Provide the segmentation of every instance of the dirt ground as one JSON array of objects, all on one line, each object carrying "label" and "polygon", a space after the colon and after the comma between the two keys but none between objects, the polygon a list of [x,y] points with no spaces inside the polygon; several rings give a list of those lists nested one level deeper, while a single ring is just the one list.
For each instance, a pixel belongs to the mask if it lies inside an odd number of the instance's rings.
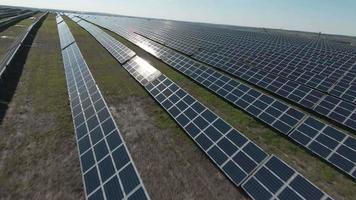
[{"label": "dirt ground", "polygon": [[44,22],[38,31],[31,46],[29,41],[24,49],[16,59],[16,61],[9,69],[1,83],[0,97],[2,106],[1,114],[0,133],[0,199],[83,199],[82,182],[69,105],[63,66],[61,59],[58,35],[54,16],[50,16]]},{"label": "dirt ground", "polygon": [[120,65],[117,61],[110,57],[109,53],[86,32],[72,22],[66,20],[85,58],[94,77],[106,100],[121,131],[148,192],[152,199],[246,199],[247,197],[226,178],[203,153],[176,124],[169,116],[127,72]]}]

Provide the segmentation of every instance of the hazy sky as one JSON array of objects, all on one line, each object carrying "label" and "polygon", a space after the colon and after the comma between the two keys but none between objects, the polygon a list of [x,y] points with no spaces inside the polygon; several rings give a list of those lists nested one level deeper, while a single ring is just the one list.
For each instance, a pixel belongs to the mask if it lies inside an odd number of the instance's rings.
[{"label": "hazy sky", "polygon": [[5,5],[11,5],[61,9],[66,9],[82,11],[106,12],[125,15],[159,18],[182,20],[185,21],[194,21],[247,26],[289,29],[338,34],[351,35],[356,36],[356,0],[29,0],[0,0],[0,4]]}]

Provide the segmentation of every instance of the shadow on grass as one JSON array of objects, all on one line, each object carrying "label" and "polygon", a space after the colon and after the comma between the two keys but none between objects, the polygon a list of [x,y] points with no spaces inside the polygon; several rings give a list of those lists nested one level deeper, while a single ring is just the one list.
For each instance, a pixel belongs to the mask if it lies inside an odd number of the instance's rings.
[{"label": "shadow on grass", "polygon": [[0,79],[0,124],[2,124],[3,120],[8,109],[8,105],[11,101],[18,85],[25,64],[31,47],[33,43],[35,37],[44,20],[45,20],[47,16],[45,16],[34,26],[28,35],[21,47],[18,51],[5,71]]}]

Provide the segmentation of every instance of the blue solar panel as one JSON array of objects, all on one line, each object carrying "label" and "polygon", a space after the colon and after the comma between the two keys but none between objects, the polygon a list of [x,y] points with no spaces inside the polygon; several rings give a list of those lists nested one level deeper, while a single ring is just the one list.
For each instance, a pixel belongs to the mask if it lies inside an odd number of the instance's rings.
[{"label": "blue solar panel", "polygon": [[57,25],[58,31],[60,38],[61,49],[63,49],[70,45],[71,44],[75,42],[75,41],[66,23],[63,23],[63,19],[62,18],[62,23],[60,23]]},{"label": "blue solar panel", "polygon": [[[111,30],[116,32],[135,44],[139,46],[144,43],[150,45],[144,45],[141,47],[153,55],[165,62],[177,70],[183,73],[205,87],[242,109],[284,134],[288,135],[296,128],[295,124],[300,124],[306,115],[303,113],[277,100],[259,92],[258,91],[227,76],[215,70],[205,66],[185,56],[175,52],[157,43],[136,35],[130,34],[114,25],[106,19],[105,21],[96,20],[92,20],[93,23],[97,23]],[[238,71],[234,71],[232,67],[233,72],[250,77],[254,77],[256,83],[263,85],[272,89],[273,92],[277,91],[281,94],[287,95],[286,98],[291,98],[307,107],[312,108],[316,106],[322,97],[322,93],[302,85],[296,84],[286,79],[266,74],[265,72],[254,69],[248,70],[242,67]],[[335,165],[332,160],[328,160],[325,156],[329,151],[317,142],[313,142],[310,146],[304,146],[308,149],[333,165]],[[299,143],[306,138],[302,134],[293,134],[293,140]],[[331,141],[320,137],[319,141],[324,139],[324,143]],[[171,105],[165,101],[164,107]],[[184,118],[179,118],[183,122]],[[300,140],[295,140],[297,136]],[[176,112],[174,109],[172,112]]]},{"label": "blue solar panel", "polygon": [[[268,154],[261,149],[247,138],[206,107],[168,78],[140,57],[136,56],[122,66],[152,95],[152,96],[171,116],[185,131],[193,140],[225,174],[235,185],[248,184],[245,180],[250,179],[252,174],[262,166],[268,157]],[[295,194],[307,196],[307,194],[303,193],[303,188],[315,192],[321,192],[326,195],[291,168],[289,167],[278,173],[278,177],[283,180],[278,183],[276,177],[271,187],[275,191],[288,180],[294,180],[293,185],[290,186]],[[263,98],[264,102],[273,103],[274,107],[286,112],[286,107],[284,104],[274,103],[273,99]],[[251,91],[247,93],[252,97],[259,97],[261,94],[257,92]],[[100,43],[110,52],[110,45],[114,43]],[[241,90],[245,92],[249,90],[248,86],[241,85]],[[221,88],[226,81],[216,81]],[[278,167],[279,163],[273,162],[270,170],[274,170],[273,165]],[[292,116],[301,116],[300,114],[291,112]],[[280,161],[277,157],[273,156],[268,160],[277,159],[275,160]],[[271,192],[267,191],[266,195]],[[314,197],[318,197],[316,193]]]},{"label": "blue solar panel", "polygon": [[61,15],[57,15],[56,17],[56,21],[57,25],[62,22],[63,22],[63,17],[62,19]]},{"label": "blue solar panel", "polygon": [[[107,34],[101,34],[102,30],[95,26],[85,21],[80,21],[78,24],[99,40],[100,42],[105,44],[107,43],[111,43],[116,41],[114,38]],[[135,55],[135,53],[124,45],[117,43],[113,43],[116,45],[110,46],[110,47],[109,51],[114,54],[118,58],[120,63],[122,64],[124,63]]]},{"label": "blue solar panel", "polygon": [[[245,41],[240,38],[235,38],[235,35],[224,35],[221,31],[214,33],[205,30],[195,30],[198,26],[191,26],[183,31],[181,26],[175,27],[176,25],[165,26],[162,22],[144,21],[137,19],[118,17],[107,18],[105,21],[98,17],[91,18],[87,16],[88,20],[92,20],[118,33],[157,57],[162,59],[162,47],[158,48],[151,40],[173,49],[193,58],[229,73],[289,100],[304,108],[307,108],[314,111],[321,98],[335,96],[340,98],[345,103],[354,103],[356,94],[355,87],[351,86],[356,82],[354,78],[355,74],[352,70],[353,66],[356,61],[356,57],[334,57],[332,61],[327,60],[334,56],[331,52],[324,52],[313,61],[303,58],[312,55],[316,55],[321,52],[308,53],[297,43],[292,45],[280,46],[268,40],[265,43],[254,39]],[[344,120],[339,119],[340,112],[338,113],[326,114],[325,117],[351,129],[356,130],[354,126],[354,119],[346,115]],[[303,54],[302,58],[295,54],[295,50]],[[212,39],[209,35],[216,34]],[[338,51],[333,52],[337,55],[340,55]],[[161,31],[152,31],[156,28]],[[314,48],[309,51],[316,51]],[[285,129],[285,127],[280,127],[280,129]],[[296,45],[300,47],[292,47]],[[225,91],[221,91],[221,95]],[[235,39],[239,40],[237,43]]]},{"label": "blue solar panel", "polygon": [[329,162],[347,174],[355,178],[354,173],[356,166],[356,144],[355,139],[349,136],[337,129],[325,124],[314,118],[309,117],[298,126],[289,136],[295,141]]},{"label": "blue solar panel", "polygon": [[172,52],[165,55],[162,60],[174,68],[193,79],[200,84],[227,100],[233,104],[249,113],[256,118],[261,120],[284,134],[288,134],[290,130],[294,128],[296,124],[300,122],[304,115],[303,113],[289,106],[254,89],[210,68],[196,62],[180,54]]},{"label": "blue solar panel", "polygon": [[[140,191],[141,199],[149,199],[141,179],[134,165],[120,132],[113,119],[102,95],[94,80],[76,43],[73,43],[62,51],[64,65],[73,120],[76,135],[86,197],[90,199],[116,199],[133,198],[138,195],[137,192]],[[62,42],[71,32],[67,29],[68,33],[65,35],[59,35]],[[67,26],[64,21],[57,26]]]},{"label": "blue solar panel", "polygon": [[262,199],[260,200],[269,199],[274,199],[287,200],[291,199],[312,200],[331,198],[317,187],[307,180],[300,174],[293,169],[277,157],[275,156],[270,156],[268,160],[264,164],[260,166],[258,170],[243,183],[242,187],[252,199]]}]

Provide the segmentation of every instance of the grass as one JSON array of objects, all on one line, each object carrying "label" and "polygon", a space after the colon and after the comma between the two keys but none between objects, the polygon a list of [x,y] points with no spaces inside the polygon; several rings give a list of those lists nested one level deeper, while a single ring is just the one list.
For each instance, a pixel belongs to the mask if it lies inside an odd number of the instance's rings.
[{"label": "grass", "polygon": [[21,77],[12,97],[0,128],[0,134],[2,138],[0,142],[0,199],[82,199],[84,195],[76,146],[66,86],[63,64],[59,44],[59,40],[54,16],[50,15],[43,23],[37,33],[31,46],[27,46],[25,51],[16,58],[15,66],[9,66],[17,70],[22,70]]},{"label": "grass", "polygon": [[[160,61],[132,43],[112,32],[104,30],[109,34],[137,53],[141,57],[149,61],[152,65],[185,89],[191,94],[218,114],[237,129],[241,131],[249,138],[255,142],[269,153],[277,155],[296,169],[310,180],[336,199],[356,199],[356,193],[352,192],[356,189],[356,183],[349,178],[340,173],[319,159],[284,137],[243,112],[239,110],[219,97],[213,94],[206,89],[196,84],[191,80]],[[162,126],[166,126],[167,121],[161,120]]]}]

